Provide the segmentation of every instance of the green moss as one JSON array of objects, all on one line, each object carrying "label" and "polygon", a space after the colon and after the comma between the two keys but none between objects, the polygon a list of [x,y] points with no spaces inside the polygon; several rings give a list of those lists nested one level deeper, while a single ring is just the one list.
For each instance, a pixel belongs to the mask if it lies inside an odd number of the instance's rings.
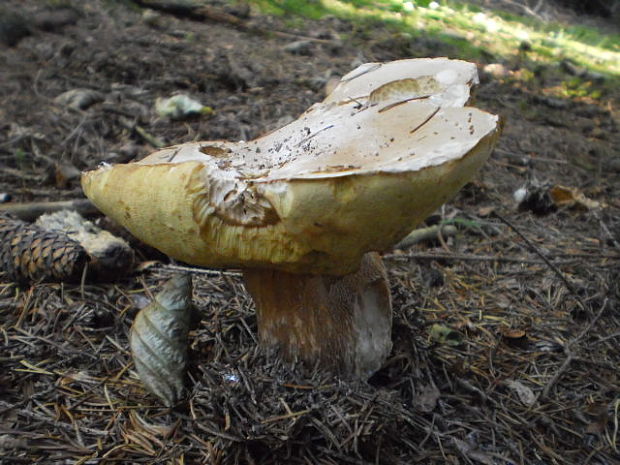
[{"label": "green moss", "polygon": [[562,96],[571,98],[580,97],[588,97],[596,100],[602,96],[602,90],[594,87],[592,82],[578,77],[573,78],[562,82],[561,91]]}]

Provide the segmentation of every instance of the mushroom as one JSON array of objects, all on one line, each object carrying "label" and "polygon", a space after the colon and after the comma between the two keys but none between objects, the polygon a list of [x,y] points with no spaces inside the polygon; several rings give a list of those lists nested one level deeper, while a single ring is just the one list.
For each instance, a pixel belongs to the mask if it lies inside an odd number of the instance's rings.
[{"label": "mushroom", "polygon": [[251,141],[192,142],[164,148],[137,162],[99,168],[82,174],[82,186],[94,204],[140,239],[176,259],[199,266],[242,268],[247,288],[256,305],[260,344],[276,350],[287,360],[299,360],[348,376],[366,377],[381,367],[391,349],[391,301],[385,269],[377,252],[388,250],[471,179],[488,157],[499,133],[499,117],[469,106],[471,86],[477,83],[476,65],[462,61],[439,58],[364,64],[344,76],[332,93],[287,126]]}]

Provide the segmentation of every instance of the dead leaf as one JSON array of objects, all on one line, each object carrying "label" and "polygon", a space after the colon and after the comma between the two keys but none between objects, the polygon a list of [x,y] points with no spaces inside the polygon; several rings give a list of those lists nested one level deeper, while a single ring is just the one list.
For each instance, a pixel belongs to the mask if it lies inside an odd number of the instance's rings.
[{"label": "dead leaf", "polygon": [[554,203],[557,207],[580,208],[588,210],[600,209],[606,206],[604,203],[587,198],[583,192],[576,188],[559,185],[555,185],[548,191]]},{"label": "dead leaf", "polygon": [[513,328],[508,328],[502,327],[500,330],[501,335],[505,338],[512,339],[518,339],[523,338],[527,335],[526,334],[525,330]]},{"label": "dead leaf", "polygon": [[594,403],[587,406],[584,411],[592,421],[588,424],[586,428],[586,432],[594,434],[599,434],[604,433],[609,419],[608,409],[606,404],[602,403]]},{"label": "dead leaf", "polygon": [[432,324],[430,331],[430,337],[435,341],[441,344],[445,344],[451,346],[457,346],[463,343],[463,338],[462,334],[446,326],[438,324]]},{"label": "dead leaf", "polygon": [[509,388],[515,391],[520,401],[525,405],[529,407],[533,405],[536,401],[536,396],[532,390],[519,381],[509,379],[504,382]]},{"label": "dead leaf", "polygon": [[495,207],[493,206],[488,206],[486,207],[482,207],[478,209],[478,216],[483,217],[489,217],[495,211]]},{"label": "dead leaf", "polygon": [[418,392],[414,399],[413,403],[416,408],[421,411],[427,413],[433,411],[436,406],[438,401],[440,397],[440,392],[434,383],[430,383],[432,384],[423,385],[418,388]]},{"label": "dead leaf", "polygon": [[66,162],[60,162],[55,164],[55,177],[56,187],[60,189],[67,189],[71,183],[80,179],[81,173],[75,166],[70,163]]},{"label": "dead leaf", "polygon": [[134,319],[130,332],[130,345],[132,356],[136,370],[145,388],[160,399],[166,407],[172,407],[183,397],[185,376],[188,358],[187,350],[192,304],[192,283],[190,274],[182,274],[168,280],[150,304],[140,310]]}]

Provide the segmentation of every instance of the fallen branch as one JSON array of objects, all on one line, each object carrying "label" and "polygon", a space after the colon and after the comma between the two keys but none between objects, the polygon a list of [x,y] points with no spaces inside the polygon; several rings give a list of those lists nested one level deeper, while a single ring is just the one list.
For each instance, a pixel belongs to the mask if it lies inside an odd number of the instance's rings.
[{"label": "fallen branch", "polygon": [[243,276],[241,272],[228,271],[208,269],[192,267],[176,265],[166,264],[161,268],[177,271],[199,274],[216,277],[224,276],[239,277]]},{"label": "fallen branch", "polygon": [[[408,260],[412,259],[429,260],[473,261],[482,261],[511,263],[534,264],[545,264],[546,262],[542,260],[519,258],[521,257],[508,257],[485,255],[455,254],[453,253],[409,253],[405,254],[389,254],[383,255],[383,260]],[[573,263],[576,259],[571,259],[555,263],[556,265],[561,264]]]},{"label": "fallen branch", "polygon": [[264,35],[271,35],[284,38],[301,39],[321,43],[333,43],[333,41],[328,39],[322,39],[270,29],[271,30],[265,31],[253,25],[249,25],[241,18],[216,7],[202,4],[196,4],[189,2],[176,2],[172,0],[133,0],[133,3],[141,7],[161,11],[179,18],[185,18],[197,21],[210,21],[228,24],[243,32]]},{"label": "fallen branch", "polygon": [[11,203],[0,204],[0,213],[5,212],[25,221],[32,221],[43,214],[56,212],[62,210],[74,210],[85,216],[100,214],[100,211],[87,199],[77,199],[73,200],[63,201],[39,202]]}]

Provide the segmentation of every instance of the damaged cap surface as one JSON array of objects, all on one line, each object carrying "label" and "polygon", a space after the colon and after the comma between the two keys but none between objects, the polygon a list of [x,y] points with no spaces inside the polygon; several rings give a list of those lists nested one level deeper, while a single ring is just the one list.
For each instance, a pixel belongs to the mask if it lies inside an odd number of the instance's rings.
[{"label": "damaged cap surface", "polygon": [[313,106],[295,121],[276,131],[249,142],[193,142],[162,149],[136,163],[103,167],[83,174],[82,183],[86,194],[102,211],[129,229],[134,235],[172,257],[197,265],[217,267],[269,267],[291,272],[345,274],[356,269],[364,252],[389,248],[434,210],[454,195],[475,173],[490,154],[498,132],[498,117],[466,105],[470,98],[470,87],[478,81],[475,64],[441,58],[404,60],[383,64],[365,64],[348,74],[324,101]]}]

